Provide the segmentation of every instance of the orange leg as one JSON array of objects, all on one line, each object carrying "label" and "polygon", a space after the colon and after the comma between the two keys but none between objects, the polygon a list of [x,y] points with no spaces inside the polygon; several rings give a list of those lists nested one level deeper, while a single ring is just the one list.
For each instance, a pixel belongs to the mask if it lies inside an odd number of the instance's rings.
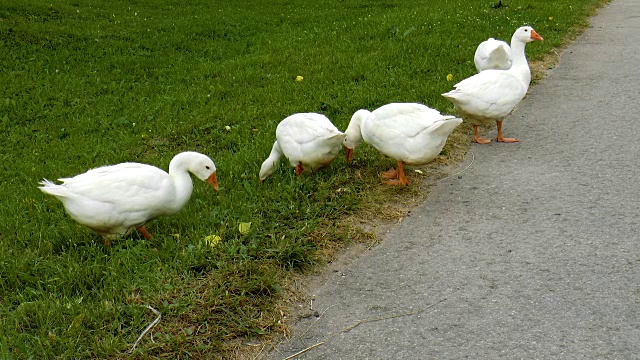
[{"label": "orange leg", "polygon": [[381,177],[385,179],[394,179],[398,177],[398,173],[396,169],[394,168],[392,168],[389,170],[381,173]]},{"label": "orange leg", "polygon": [[110,240],[109,238],[105,238],[104,243],[105,247],[110,247]]},{"label": "orange leg", "polygon": [[505,138],[503,137],[502,126],[502,121],[496,121],[497,127],[498,132],[497,139],[498,142],[502,142],[509,143],[518,142],[518,140],[514,138]]},{"label": "orange leg", "polygon": [[480,144],[487,144],[491,142],[489,139],[481,138],[478,135],[478,125],[474,125],[473,136],[473,141]]},{"label": "orange leg", "polygon": [[395,179],[386,181],[386,184],[391,185],[401,185],[405,186],[409,185],[409,183],[405,176],[404,167],[405,165],[403,161],[398,161],[398,169],[397,171],[398,175],[398,179]]},{"label": "orange leg", "polygon": [[152,236],[146,229],[144,225],[137,227],[137,230],[148,240],[152,238]]},{"label": "orange leg", "polygon": [[304,170],[302,166],[302,164],[301,162],[296,165],[295,170],[296,175],[298,175],[298,176],[302,174]]}]

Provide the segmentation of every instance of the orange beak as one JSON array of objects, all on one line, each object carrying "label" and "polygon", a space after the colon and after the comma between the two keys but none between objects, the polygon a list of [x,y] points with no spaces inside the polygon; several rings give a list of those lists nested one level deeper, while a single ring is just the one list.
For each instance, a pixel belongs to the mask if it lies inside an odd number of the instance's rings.
[{"label": "orange beak", "polygon": [[344,146],[346,154],[346,160],[347,162],[351,162],[353,158],[354,150],[349,148],[345,145]]},{"label": "orange beak", "polygon": [[207,182],[217,191],[219,190],[219,186],[217,177],[215,172],[214,172],[207,178]]},{"label": "orange beak", "polygon": [[531,34],[531,39],[534,40],[544,40],[542,36],[539,35],[536,31],[532,29]]}]

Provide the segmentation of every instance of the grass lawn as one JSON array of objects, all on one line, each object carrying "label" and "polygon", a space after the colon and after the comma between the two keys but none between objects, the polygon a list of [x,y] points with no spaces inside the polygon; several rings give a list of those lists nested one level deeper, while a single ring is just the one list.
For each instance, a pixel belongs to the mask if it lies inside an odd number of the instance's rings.
[{"label": "grass lawn", "polygon": [[[286,294],[286,279],[321,263],[325,253],[357,238],[358,230],[345,226],[342,220],[359,212],[375,193],[377,198],[410,196],[415,189],[383,188],[376,174],[394,163],[366,145],[356,149],[355,163],[347,165],[342,155],[325,171],[297,178],[286,162],[263,185],[258,183],[258,169],[272,147],[276,124],[295,112],[322,112],[344,131],[352,114],[360,108],[373,109],[389,102],[420,102],[450,114],[454,109],[440,94],[451,89],[454,83],[474,73],[473,54],[478,43],[491,36],[508,41],[516,28],[528,22],[546,39],[527,46],[529,60],[538,60],[573,36],[603,0],[544,1],[504,0],[499,8],[494,0],[373,0],[187,1],[165,0],[5,0],[0,2],[0,133],[0,358],[14,359],[155,357],[168,358],[216,358],[239,346],[236,339],[282,331],[280,302]],[[146,226],[154,236],[150,241],[138,236],[121,239],[106,249],[100,237],[69,219],[59,201],[38,191],[38,180],[72,176],[98,166],[128,161],[144,162],[166,169],[174,154],[188,150],[206,153],[217,163],[220,192],[197,180],[189,205],[174,216],[157,219]],[[152,343],[148,334],[131,356],[129,351],[141,332],[155,317],[146,304],[163,313]],[[461,126],[438,160],[446,163],[453,149],[467,147],[469,127]],[[212,247],[204,239],[211,234],[222,238]],[[247,233],[238,231],[240,223],[252,223]],[[412,172],[414,185],[422,176]]]}]

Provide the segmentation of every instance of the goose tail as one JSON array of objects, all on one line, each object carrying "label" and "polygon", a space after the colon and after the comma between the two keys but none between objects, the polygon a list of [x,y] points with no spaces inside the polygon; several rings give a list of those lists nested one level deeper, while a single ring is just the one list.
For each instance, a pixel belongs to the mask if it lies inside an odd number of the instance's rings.
[{"label": "goose tail", "polygon": [[54,183],[51,181],[47,179],[43,179],[43,180],[39,182],[40,187],[39,188],[41,191],[47,194],[59,197],[63,197],[68,196],[68,194],[65,187]]}]

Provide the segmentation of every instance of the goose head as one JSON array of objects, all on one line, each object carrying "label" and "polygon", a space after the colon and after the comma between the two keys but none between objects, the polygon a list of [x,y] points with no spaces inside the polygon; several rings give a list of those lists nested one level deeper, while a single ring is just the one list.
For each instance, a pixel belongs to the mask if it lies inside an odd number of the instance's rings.
[{"label": "goose head", "polygon": [[362,125],[371,112],[367,110],[361,109],[354,113],[347,128],[344,133],[345,137],[343,143],[345,149],[347,162],[351,162],[353,158],[354,149],[363,141],[361,130]]},{"label": "goose head", "polygon": [[175,156],[169,166],[169,174],[173,173],[176,170],[183,169],[191,173],[201,180],[207,182],[217,191],[219,190],[219,186],[214,162],[207,156],[196,152],[184,152]]},{"label": "goose head", "polygon": [[273,160],[268,159],[263,162],[259,174],[259,182],[261,183],[265,181],[268,177],[272,175],[275,169],[276,164]]},{"label": "goose head", "polygon": [[512,37],[512,41],[517,40],[523,43],[528,43],[537,40],[544,40],[542,36],[541,36],[530,26],[524,26],[517,29],[514,33]]}]

